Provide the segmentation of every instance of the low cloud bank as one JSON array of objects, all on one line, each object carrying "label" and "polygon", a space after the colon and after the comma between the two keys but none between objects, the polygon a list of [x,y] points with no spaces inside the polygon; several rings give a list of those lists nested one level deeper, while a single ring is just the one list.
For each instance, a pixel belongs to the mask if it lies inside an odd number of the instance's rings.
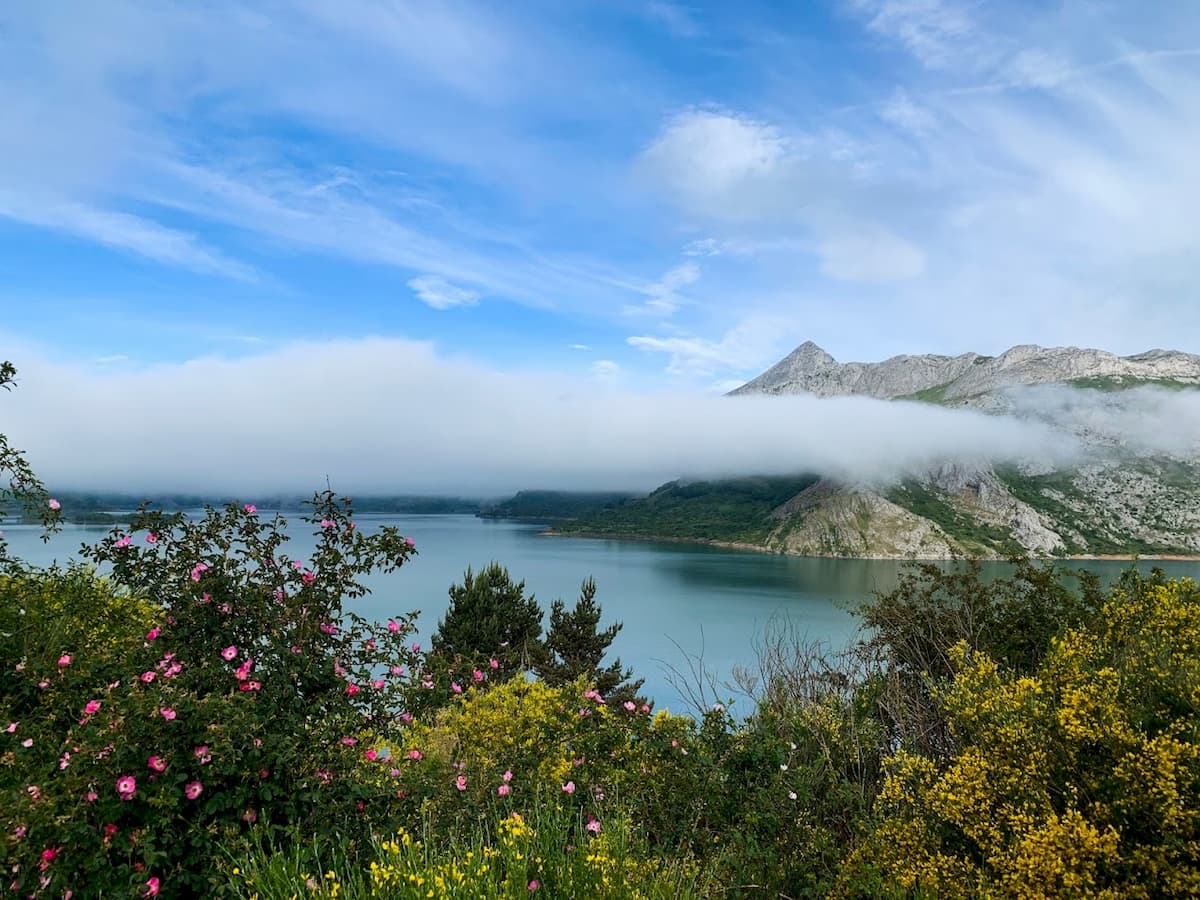
[{"label": "low cloud bank", "polygon": [[1005,398],[1010,405],[1012,413],[1024,419],[1045,423],[1076,435],[1093,447],[1092,453],[1166,454],[1200,460],[1200,390],[1177,390],[1154,385],[1116,391],[1080,390],[1058,385],[1042,385],[1008,391]]},{"label": "low cloud bank", "polygon": [[257,356],[235,360],[211,358],[170,365],[102,372],[29,358],[14,358],[21,370],[21,387],[0,400],[0,426],[54,488],[142,491],[184,490],[253,493],[314,490],[326,482],[346,493],[438,493],[496,495],[523,488],[647,490],[669,479],[815,471],[843,477],[884,479],[947,459],[1064,461],[1079,452],[1075,441],[1044,422],[863,398],[721,397],[620,391],[551,373],[498,373],[470,361],[439,356],[429,344],[374,339],[323,343],[300,343]]}]

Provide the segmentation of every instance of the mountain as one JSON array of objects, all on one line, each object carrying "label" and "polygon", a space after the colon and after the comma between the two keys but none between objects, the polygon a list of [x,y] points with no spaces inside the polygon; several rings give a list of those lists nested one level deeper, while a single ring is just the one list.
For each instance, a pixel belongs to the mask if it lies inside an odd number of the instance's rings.
[{"label": "mountain", "polygon": [[1070,436],[1084,451],[1074,468],[1060,470],[1038,459],[999,467],[977,460],[949,460],[927,471],[888,481],[855,483],[815,477],[797,481],[795,493],[766,509],[764,500],[774,495],[760,491],[754,503],[729,506],[730,498],[746,490],[735,482],[667,485],[647,497],[571,522],[570,531],[614,535],[656,536],[728,542],[795,555],[885,558],[1005,557],[1020,552],[1038,556],[1200,555],[1200,445],[1136,439],[1147,409],[1170,391],[1200,391],[1200,356],[1160,349],[1124,357],[1099,350],[1021,345],[994,357],[977,354],[899,356],[877,363],[841,363],[809,341],[731,395],[810,394],[825,398],[859,395],[894,401],[922,402],[1038,421]]},{"label": "mountain", "polygon": [[[1131,389],[1200,390],[1200,356],[1160,349],[1123,357],[1100,350],[1020,345],[994,357],[977,354],[899,356],[877,363],[841,363],[810,341],[732,394],[811,394],[821,397],[863,395],[887,400],[918,401],[1037,420],[1073,436],[1087,451],[1084,464],[1060,471],[1034,460],[1001,468],[970,460],[955,461],[891,484],[840,484],[823,480],[771,513],[778,524],[762,546],[785,552],[825,555],[938,557],[958,553],[1000,557],[1016,552],[1038,555],[1200,555],[1200,448],[1138,449],[1125,432],[1148,395]],[[1028,402],[1048,386],[1058,386],[1053,403]]]},{"label": "mountain", "polygon": [[731,394],[784,394],[809,393],[821,397],[862,395],[883,399],[911,399],[944,402],[965,401],[1012,387],[1059,383],[1110,391],[1145,385],[1177,388],[1200,387],[1200,357],[1175,351],[1155,350],[1124,358],[1101,350],[1020,345],[994,357],[970,353],[952,357],[935,355],[899,356],[877,363],[840,363],[814,343],[806,342],[771,368]]}]

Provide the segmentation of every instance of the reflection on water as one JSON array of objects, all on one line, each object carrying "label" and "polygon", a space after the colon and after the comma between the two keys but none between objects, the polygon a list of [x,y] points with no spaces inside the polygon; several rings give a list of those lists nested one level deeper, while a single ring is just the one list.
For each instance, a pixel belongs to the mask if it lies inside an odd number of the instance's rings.
[{"label": "reflection on water", "polygon": [[[373,594],[354,602],[355,611],[374,619],[418,609],[420,638],[425,643],[447,606],[447,587],[460,580],[468,564],[478,569],[497,559],[547,608],[557,596],[572,603],[585,576],[595,577],[606,622],[617,619],[626,625],[612,646],[624,663],[646,678],[646,691],[662,705],[680,708],[680,700],[666,675],[665,667],[686,668],[685,654],[703,654],[705,665],[726,680],[734,665],[753,663],[755,642],[773,619],[831,646],[843,646],[852,638],[858,623],[851,611],[875,592],[893,589],[904,566],[901,562],[791,558],[677,543],[631,542],[543,536],[539,525],[479,519],[471,516],[361,516],[357,520],[364,530],[391,523],[417,542],[418,556],[398,572],[368,579]],[[44,545],[35,526],[6,526],[12,552],[37,565],[74,557],[81,543],[100,540],[109,532],[108,526],[68,526]],[[293,523],[288,554],[302,558],[316,545],[313,532]],[[1091,560],[1082,564],[1108,582],[1119,576],[1129,563]],[[1170,575],[1200,577],[1200,564],[1192,562],[1141,563],[1143,570],[1159,564]],[[988,562],[984,573],[994,576],[1007,572],[1007,564]]]}]

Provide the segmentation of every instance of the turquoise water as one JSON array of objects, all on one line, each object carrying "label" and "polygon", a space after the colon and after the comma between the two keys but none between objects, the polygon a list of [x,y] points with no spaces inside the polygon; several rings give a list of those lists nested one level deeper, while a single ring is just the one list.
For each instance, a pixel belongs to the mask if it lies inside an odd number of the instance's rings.
[{"label": "turquoise water", "polygon": [[[843,560],[789,558],[675,543],[603,540],[544,536],[539,525],[480,519],[464,515],[357,516],[363,529],[390,523],[415,540],[419,555],[396,573],[371,579],[372,594],[353,603],[357,613],[377,618],[420,609],[419,638],[425,643],[446,608],[448,585],[460,580],[467,565],[479,568],[497,559],[547,608],[557,596],[572,603],[585,576],[595,577],[605,620],[625,623],[612,648],[646,682],[645,691],[660,704],[681,712],[687,705],[672,681],[671,670],[689,671],[689,659],[700,657],[719,682],[729,682],[733,666],[754,664],[756,644],[768,626],[781,624],[833,647],[846,645],[858,626],[852,610],[874,591],[893,587],[903,564],[891,561]],[[96,542],[108,532],[106,527],[70,526],[43,545],[34,526],[6,526],[11,551],[31,563],[43,564],[72,557],[83,542]],[[1200,578],[1200,562],[1158,562],[1169,574]],[[1128,563],[1099,561],[1084,564],[1107,578],[1115,577]],[[289,554],[301,557],[313,544],[313,537],[296,529]],[[988,571],[1002,573],[1005,564],[987,564]]]}]

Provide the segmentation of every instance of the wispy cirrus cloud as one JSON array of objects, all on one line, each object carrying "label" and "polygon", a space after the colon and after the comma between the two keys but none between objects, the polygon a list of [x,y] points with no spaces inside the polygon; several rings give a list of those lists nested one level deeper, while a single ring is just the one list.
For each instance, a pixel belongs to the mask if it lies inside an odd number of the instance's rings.
[{"label": "wispy cirrus cloud", "polygon": [[[831,0],[829,10],[692,0],[641,5],[333,2],[245,4],[219,0],[203,8],[123,0],[87,7],[53,1],[0,10],[0,218],[5,231],[0,302],[16,302],[51,278],[62,295],[170,293],[177,325],[229,294],[224,333],[280,338],[251,315],[263,299],[294,314],[271,319],[330,334],[329,296],[355,297],[352,334],[413,323],[422,334],[500,354],[486,337],[507,313],[526,317],[549,352],[582,340],[633,377],[702,386],[751,375],[809,336],[847,359],[921,350],[994,352],[1018,342],[1093,344],[1124,351],[1200,341],[1193,218],[1200,191],[1191,151],[1200,141],[1200,12],[1182,4],[985,4],[937,0]],[[47,255],[65,253],[63,235],[97,250],[35,269]],[[430,312],[453,305],[473,320],[469,334],[449,330],[463,318]],[[196,332],[179,326],[172,352],[195,351]],[[406,315],[390,317],[397,298],[409,299]]]}]

